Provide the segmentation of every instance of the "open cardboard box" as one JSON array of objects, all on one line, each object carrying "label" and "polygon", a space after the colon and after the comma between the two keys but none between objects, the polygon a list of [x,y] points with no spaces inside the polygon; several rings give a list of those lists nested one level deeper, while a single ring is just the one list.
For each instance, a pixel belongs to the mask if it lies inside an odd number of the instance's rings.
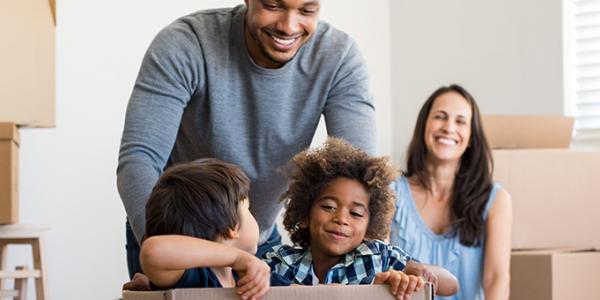
[{"label": "open cardboard box", "polygon": [[597,282],[600,278],[600,251],[596,250],[574,249],[551,249],[547,250],[537,250],[513,251],[511,257],[511,277],[510,300],[561,300],[584,299],[598,299],[600,294],[600,286]]},{"label": "open cardboard box", "polygon": [[[396,299],[391,295],[388,285],[321,285],[317,286],[271,287],[263,300],[276,300],[280,299],[291,300],[302,300],[306,299],[317,300],[333,300],[337,299],[344,300],[375,299]],[[123,300],[175,300],[208,299],[239,300],[239,296],[235,293],[235,289],[229,288],[193,288],[191,289],[174,289],[166,291],[143,292],[123,291]],[[412,296],[412,300],[433,300],[433,290],[432,285],[427,283],[424,288]]]},{"label": "open cardboard box", "polygon": [[18,223],[18,163],[19,133],[14,123],[0,123],[0,224]]},{"label": "open cardboard box", "polygon": [[55,23],[56,19],[55,8],[55,0],[1,0],[0,5],[0,75],[0,122],[14,122],[21,126],[44,127],[55,127]]},{"label": "open cardboard box", "polygon": [[518,149],[541,148],[568,148],[571,142],[574,120],[572,117],[556,116],[532,115],[482,115],[483,128],[487,139],[492,149]]}]

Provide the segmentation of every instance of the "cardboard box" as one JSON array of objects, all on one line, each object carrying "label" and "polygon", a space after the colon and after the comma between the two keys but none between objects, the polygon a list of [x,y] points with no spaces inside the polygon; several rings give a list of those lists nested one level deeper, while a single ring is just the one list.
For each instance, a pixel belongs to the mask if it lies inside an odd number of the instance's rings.
[{"label": "cardboard box", "polygon": [[512,249],[571,247],[583,248],[590,247],[600,248],[600,151],[571,150],[565,149],[534,149],[530,150],[494,150],[494,180],[502,185],[512,196],[513,208],[513,220]]},{"label": "cardboard box", "polygon": [[[301,299],[322,300],[333,300],[337,299],[344,300],[375,299],[396,299],[391,295],[388,285],[320,285],[318,286],[271,287],[263,300],[276,300],[280,299],[291,300]],[[239,296],[235,293],[235,289],[229,288],[196,288],[192,289],[175,289],[166,291],[144,292],[123,291],[123,300],[178,300],[201,299],[211,299],[240,300]],[[426,284],[425,288],[413,295],[411,299],[416,300],[433,300],[433,290],[431,284]]]},{"label": "cardboard box", "polygon": [[55,5],[54,0],[1,0],[0,5],[0,67],[0,122],[13,122],[23,126],[50,127],[55,126]]},{"label": "cardboard box", "polygon": [[540,148],[569,148],[572,137],[574,118],[570,117],[558,116],[522,115],[484,115],[482,118],[483,128],[487,139],[492,149],[517,149]]},{"label": "cardboard box", "polygon": [[513,251],[511,258],[511,277],[510,300],[560,300],[583,299],[600,299],[600,286],[597,281],[600,277],[600,251],[595,250],[565,250],[555,249],[553,250],[527,251]]},{"label": "cardboard box", "polygon": [[18,222],[18,163],[19,133],[14,123],[0,123],[0,224],[8,224]]}]

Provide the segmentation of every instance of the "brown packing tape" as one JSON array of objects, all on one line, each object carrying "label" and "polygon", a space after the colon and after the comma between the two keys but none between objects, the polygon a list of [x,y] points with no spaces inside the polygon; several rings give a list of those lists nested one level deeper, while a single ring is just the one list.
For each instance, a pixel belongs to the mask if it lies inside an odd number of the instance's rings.
[{"label": "brown packing tape", "polygon": [[56,17],[56,0],[49,0],[49,3],[51,11],[53,18],[54,24],[56,27],[57,22]]}]

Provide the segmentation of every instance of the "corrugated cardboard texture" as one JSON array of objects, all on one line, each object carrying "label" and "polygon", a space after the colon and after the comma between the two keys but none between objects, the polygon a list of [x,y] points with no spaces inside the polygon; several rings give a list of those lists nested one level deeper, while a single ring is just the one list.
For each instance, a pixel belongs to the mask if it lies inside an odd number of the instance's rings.
[{"label": "corrugated cardboard texture", "polygon": [[19,136],[18,131],[14,123],[0,123],[0,224],[9,224],[18,222],[18,146]]},{"label": "corrugated cardboard texture", "polygon": [[54,16],[52,4],[49,0],[1,0],[0,6],[0,67],[0,122],[14,122],[20,125],[38,127],[55,127],[55,35]]},{"label": "corrugated cardboard texture", "polygon": [[571,142],[573,125],[574,120],[572,117],[556,116],[514,115],[484,115],[482,118],[483,126],[486,137],[492,149],[515,149],[548,148],[568,148]]},{"label": "corrugated cardboard texture", "polygon": [[511,194],[513,202],[513,220],[512,249],[571,247],[587,248],[592,247],[600,247],[600,161],[600,151],[588,151],[559,149],[538,150],[493,150],[495,168],[494,173],[494,180],[500,183]]},{"label": "corrugated cardboard texture", "polygon": [[600,294],[600,286],[597,281],[600,276],[600,251],[575,251],[554,249],[546,251],[513,251],[511,258],[511,300],[560,300],[583,299],[597,299]]},{"label": "corrugated cardboard texture", "polygon": [[[372,299],[394,299],[389,290],[388,285],[355,285],[351,286],[335,285],[322,285],[318,286],[272,287],[263,299],[266,300],[276,300],[280,299],[291,300],[302,300],[306,299],[317,300],[332,300],[336,299],[345,300]],[[137,292],[123,291],[123,300],[179,300],[202,299],[213,299],[236,300],[240,299],[233,288],[199,288],[197,289],[178,289],[166,291],[148,292]],[[429,300],[433,299],[432,285],[426,283],[426,287],[410,298],[414,300]]]}]

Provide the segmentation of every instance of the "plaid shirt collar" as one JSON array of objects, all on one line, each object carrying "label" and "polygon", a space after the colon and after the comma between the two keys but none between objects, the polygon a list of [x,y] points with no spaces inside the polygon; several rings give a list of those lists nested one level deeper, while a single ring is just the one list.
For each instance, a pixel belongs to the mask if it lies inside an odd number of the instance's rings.
[{"label": "plaid shirt collar", "polygon": [[[282,260],[287,264],[291,266],[299,266],[294,275],[297,281],[298,282],[303,282],[307,279],[308,275],[313,275],[312,256],[311,251],[305,251],[300,253],[296,252],[282,257]],[[331,271],[340,268],[347,268],[362,256],[367,256],[369,257],[380,253],[379,248],[370,248],[364,240],[361,244],[352,251],[344,255],[344,257],[335,265],[329,270]]]}]

